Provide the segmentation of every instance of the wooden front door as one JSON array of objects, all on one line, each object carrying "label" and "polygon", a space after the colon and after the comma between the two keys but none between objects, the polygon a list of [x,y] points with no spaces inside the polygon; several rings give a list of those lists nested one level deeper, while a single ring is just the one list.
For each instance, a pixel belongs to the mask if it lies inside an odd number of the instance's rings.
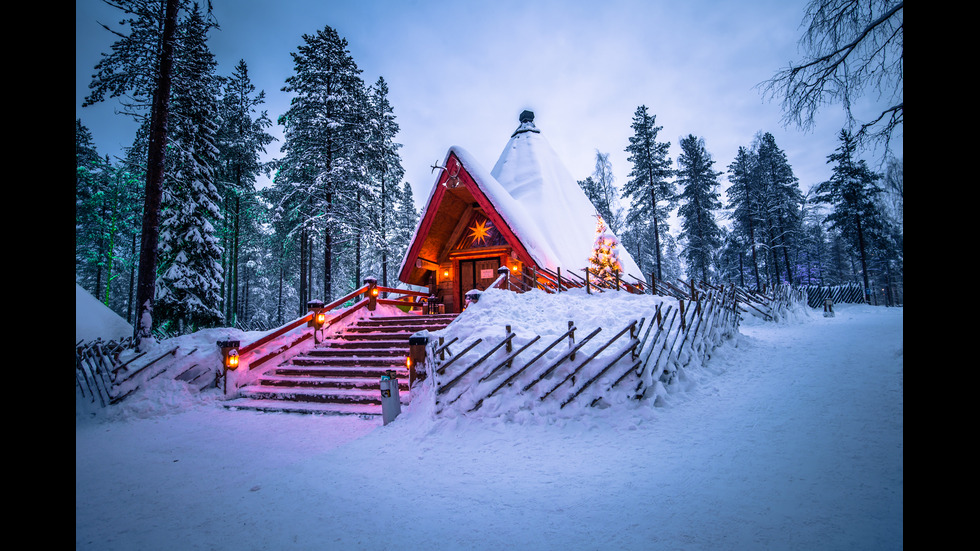
[{"label": "wooden front door", "polygon": [[486,289],[497,279],[498,275],[497,270],[501,265],[499,256],[494,257],[460,260],[459,263],[459,296],[465,301],[465,295],[468,291],[476,289],[481,291]]}]

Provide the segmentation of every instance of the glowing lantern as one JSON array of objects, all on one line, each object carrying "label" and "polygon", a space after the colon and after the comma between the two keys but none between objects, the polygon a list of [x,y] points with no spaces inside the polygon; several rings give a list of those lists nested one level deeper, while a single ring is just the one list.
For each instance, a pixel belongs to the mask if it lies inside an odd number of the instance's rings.
[{"label": "glowing lantern", "polygon": [[232,349],[227,352],[225,360],[225,364],[227,368],[232,370],[236,369],[239,365],[239,355],[237,349]]}]

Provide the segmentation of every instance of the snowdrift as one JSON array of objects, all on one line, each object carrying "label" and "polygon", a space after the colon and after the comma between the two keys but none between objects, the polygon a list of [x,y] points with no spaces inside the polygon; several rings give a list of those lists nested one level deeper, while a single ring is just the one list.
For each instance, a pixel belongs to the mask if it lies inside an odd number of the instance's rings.
[{"label": "snowdrift", "polygon": [[736,336],[741,314],[729,296],[707,295],[694,302],[670,297],[611,292],[588,294],[582,288],[559,294],[532,291],[520,294],[491,288],[444,330],[419,336],[428,337],[423,379],[413,388],[412,409],[433,416],[503,417],[516,418],[525,415],[571,417],[587,414],[593,408],[638,408],[658,405],[671,389],[685,382],[687,369],[697,369],[720,344]]}]

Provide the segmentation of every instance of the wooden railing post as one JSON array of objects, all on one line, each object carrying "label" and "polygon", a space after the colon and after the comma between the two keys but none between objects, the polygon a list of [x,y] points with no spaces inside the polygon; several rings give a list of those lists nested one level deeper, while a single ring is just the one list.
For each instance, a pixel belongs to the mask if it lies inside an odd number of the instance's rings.
[{"label": "wooden railing post", "polygon": [[573,361],[575,360],[575,351],[574,344],[575,346],[574,330],[575,328],[573,320],[568,320],[569,334],[569,344],[568,342],[569,347],[572,351],[570,356],[570,360]]},{"label": "wooden railing post", "polygon": [[376,309],[379,292],[376,278],[372,277],[368,277],[363,281],[367,287],[366,295],[367,293],[368,302],[367,307],[369,311],[373,311]]},{"label": "wooden railing post", "polygon": [[500,266],[497,271],[498,273],[498,277],[503,277],[502,286],[503,289],[511,290],[510,283],[510,269],[506,266]]},{"label": "wooden railing post", "polygon": [[326,315],[323,302],[319,300],[312,300],[307,302],[307,307],[311,317],[308,326],[313,328],[314,345],[319,344],[318,333],[323,327],[326,321]]},{"label": "wooden railing post", "polygon": [[409,372],[409,391],[413,388],[416,381],[422,380],[426,377],[424,372],[420,374],[417,367],[425,361],[426,349],[428,342],[428,337],[424,336],[413,336],[409,338],[410,351],[407,360],[407,365]]}]

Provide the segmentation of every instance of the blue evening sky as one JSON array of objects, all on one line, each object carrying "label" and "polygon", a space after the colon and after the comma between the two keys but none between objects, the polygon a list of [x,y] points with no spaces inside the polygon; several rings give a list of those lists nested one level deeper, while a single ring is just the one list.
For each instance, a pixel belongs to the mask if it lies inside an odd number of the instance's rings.
[{"label": "blue evening sky", "polygon": [[[802,55],[797,48],[806,1],[802,0],[687,0],[682,2],[662,0],[502,0],[486,1],[464,0],[213,0],[214,12],[220,26],[209,42],[222,74],[229,75],[240,58],[245,60],[255,87],[266,92],[266,108],[273,121],[288,108],[290,96],[280,90],[293,71],[291,56],[306,35],[331,25],[346,41],[367,85],[384,76],[399,125],[403,165],[420,207],[435,179],[429,166],[442,161],[450,145],[462,146],[490,170],[526,108],[536,112],[535,122],[577,180],[593,172],[596,150],[610,154],[616,183],[622,187],[630,169],[626,152],[634,110],[643,103],[662,128],[659,141],[669,141],[675,166],[681,137],[691,134],[702,137],[718,171],[726,171],[739,146],[749,146],[757,132],[769,131],[786,154],[804,191],[831,176],[826,157],[834,151],[844,119],[839,106],[825,106],[814,129],[807,133],[782,125],[779,101],[767,101],[756,86]],[[80,107],[101,52],[107,52],[114,38],[98,22],[117,28],[121,13],[98,0],[76,0],[76,116],[91,130],[100,153],[115,155],[132,141],[133,125],[108,101],[97,106]],[[279,155],[280,141],[270,147],[267,158]],[[281,138],[281,128],[276,124],[270,131]]]}]

